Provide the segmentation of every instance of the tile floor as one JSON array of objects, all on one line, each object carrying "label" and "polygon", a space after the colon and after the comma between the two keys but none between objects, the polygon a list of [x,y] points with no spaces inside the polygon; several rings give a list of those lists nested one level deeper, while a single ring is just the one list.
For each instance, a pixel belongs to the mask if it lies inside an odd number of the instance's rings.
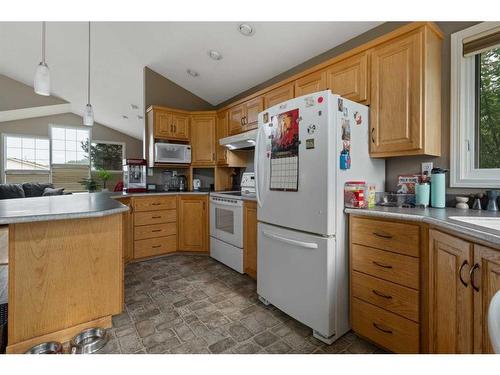
[{"label": "tile floor", "polygon": [[113,318],[110,341],[100,353],[286,353],[383,353],[380,349],[350,333],[329,346],[312,337],[311,330],[273,307],[266,307],[258,301],[255,282],[247,276],[238,273],[207,256],[175,255],[127,265],[125,279],[125,312]]}]

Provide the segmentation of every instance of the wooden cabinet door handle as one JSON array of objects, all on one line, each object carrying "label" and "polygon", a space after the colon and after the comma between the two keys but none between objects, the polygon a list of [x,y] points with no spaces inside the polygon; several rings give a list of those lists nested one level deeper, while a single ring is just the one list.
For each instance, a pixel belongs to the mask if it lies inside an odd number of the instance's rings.
[{"label": "wooden cabinet door handle", "polygon": [[371,291],[376,295],[380,297],[388,299],[392,299],[392,296],[388,295],[385,294],[378,291],[374,289]]},{"label": "wooden cabinet door handle", "polygon": [[375,236],[387,239],[391,239],[393,236],[389,234],[378,232],[373,232],[373,236],[374,234]]},{"label": "wooden cabinet door handle", "polygon": [[371,139],[372,143],[375,143],[374,134],[375,128],[372,128],[371,131]]},{"label": "wooden cabinet door handle", "polygon": [[157,206],[161,205],[161,203],[155,202],[150,204],[153,206]]},{"label": "wooden cabinet door handle", "polygon": [[152,248],[159,248],[162,246],[160,245],[153,245]]},{"label": "wooden cabinet door handle", "polygon": [[161,229],[155,229],[157,230],[153,230],[150,232],[161,232]]},{"label": "wooden cabinet door handle", "polygon": [[464,279],[462,277],[462,271],[464,267],[468,265],[468,261],[466,260],[465,259],[459,269],[459,278],[462,284],[466,287],[468,286],[468,283],[464,281]]},{"label": "wooden cabinet door handle", "polygon": [[474,280],[474,272],[475,270],[480,268],[479,264],[476,263],[470,270],[469,274],[471,285],[476,292],[479,292],[479,287],[475,285]]},{"label": "wooden cabinet door handle", "polygon": [[373,261],[371,262],[377,266],[388,269],[392,269],[393,267],[393,266],[380,263],[376,261]]},{"label": "wooden cabinet door handle", "polygon": [[152,219],[157,219],[161,218],[161,216],[152,216]]},{"label": "wooden cabinet door handle", "polygon": [[388,334],[392,334],[394,332],[391,330],[385,329],[379,326],[377,323],[373,322],[373,326],[380,331]]}]

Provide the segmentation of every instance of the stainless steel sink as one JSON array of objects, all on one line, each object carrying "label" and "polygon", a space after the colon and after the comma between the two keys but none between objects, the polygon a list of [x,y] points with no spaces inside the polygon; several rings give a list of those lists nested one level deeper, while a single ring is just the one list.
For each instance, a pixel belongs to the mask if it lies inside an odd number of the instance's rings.
[{"label": "stainless steel sink", "polygon": [[483,227],[495,230],[500,231],[500,217],[468,217],[454,216],[450,216],[449,219],[455,220],[482,227]]}]

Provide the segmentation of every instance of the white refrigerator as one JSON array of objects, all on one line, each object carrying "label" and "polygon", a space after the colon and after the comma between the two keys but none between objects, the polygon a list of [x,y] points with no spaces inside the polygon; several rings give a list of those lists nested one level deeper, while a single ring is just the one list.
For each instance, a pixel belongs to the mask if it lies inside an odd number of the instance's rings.
[{"label": "white refrigerator", "polygon": [[347,225],[343,199],[344,183],[350,180],[361,180],[376,186],[376,191],[383,191],[385,180],[385,160],[369,158],[369,112],[367,107],[333,94],[328,90],[293,99],[274,106],[259,114],[254,163],[258,209],[258,231],[257,292],[262,302],[272,304],[287,314],[311,328],[315,337],[330,344],[349,330],[349,297]]}]

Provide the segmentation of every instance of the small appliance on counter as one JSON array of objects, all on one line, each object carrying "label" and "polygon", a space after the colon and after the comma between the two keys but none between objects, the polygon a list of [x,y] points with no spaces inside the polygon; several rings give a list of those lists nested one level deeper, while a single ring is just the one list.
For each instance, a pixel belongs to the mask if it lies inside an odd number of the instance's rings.
[{"label": "small appliance on counter", "polygon": [[199,179],[193,179],[193,190],[198,191],[200,190],[201,184],[201,180]]},{"label": "small appliance on counter", "polygon": [[179,190],[180,191],[186,191],[187,189],[187,180],[186,176],[182,175],[180,175],[178,176],[179,184],[178,182]]},{"label": "small appliance on counter", "polygon": [[124,193],[145,192],[147,191],[146,184],[146,168],[147,162],[143,159],[124,159],[123,166],[123,189]]}]

